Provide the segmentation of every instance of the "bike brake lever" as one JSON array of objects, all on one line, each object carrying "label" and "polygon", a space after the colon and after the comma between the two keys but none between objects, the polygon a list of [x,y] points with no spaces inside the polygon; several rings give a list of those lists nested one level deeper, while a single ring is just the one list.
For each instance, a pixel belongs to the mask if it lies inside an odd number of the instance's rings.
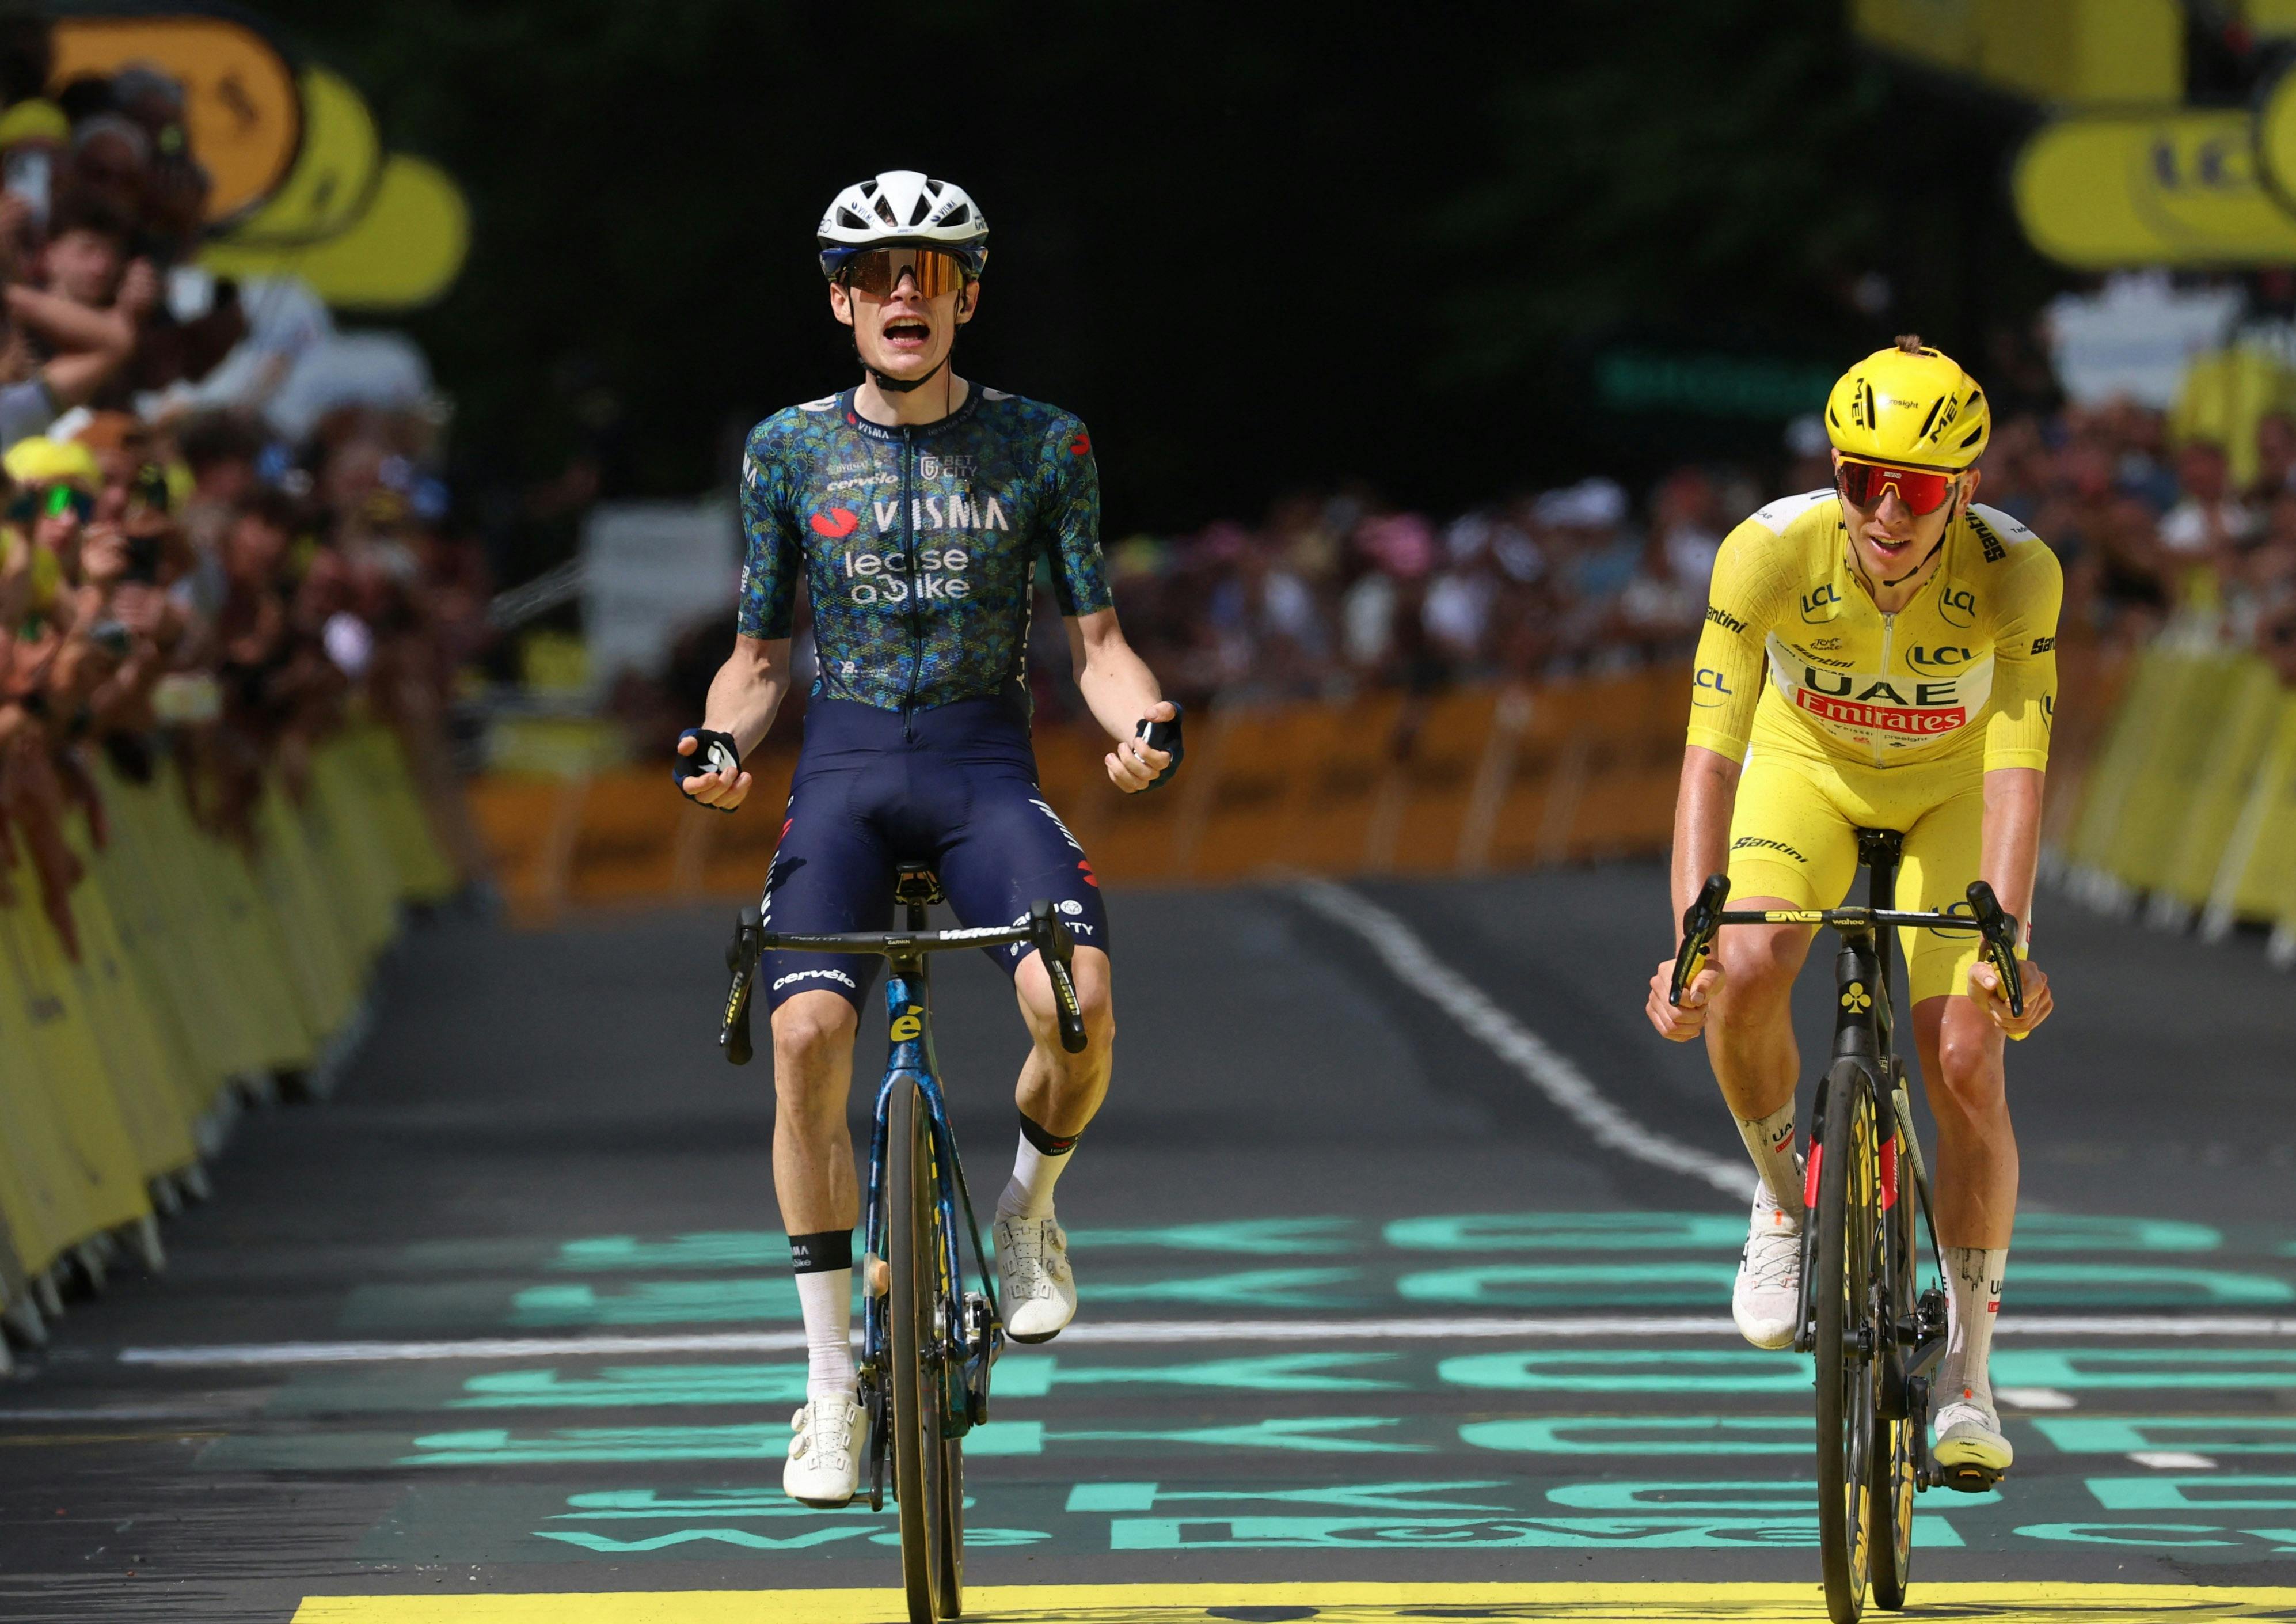
[{"label": "bike brake lever", "polygon": [[745,906],[740,911],[734,938],[726,953],[726,964],[732,977],[718,1040],[730,1063],[747,1064],[753,1056],[750,1021],[751,994],[761,951],[761,916],[757,907]]},{"label": "bike brake lever", "polygon": [[1031,905],[1029,915],[1031,939],[1046,964],[1054,997],[1057,1020],[1062,1048],[1070,1054],[1083,1052],[1087,1041],[1078,999],[1070,972],[1074,939],[1050,900],[1038,900]]},{"label": "bike brake lever", "polygon": [[1718,918],[1731,890],[1727,874],[1717,874],[1708,878],[1683,920],[1683,939],[1674,963],[1669,1003],[1678,1007],[1685,991],[1704,963],[1718,932]]},{"label": "bike brake lever", "polygon": [[2013,1016],[2021,1017],[2025,1010],[2021,974],[2015,955],[2019,922],[2003,908],[1990,885],[1980,880],[1971,882],[1966,893],[1971,907],[1980,924],[1988,957],[1999,976]]}]

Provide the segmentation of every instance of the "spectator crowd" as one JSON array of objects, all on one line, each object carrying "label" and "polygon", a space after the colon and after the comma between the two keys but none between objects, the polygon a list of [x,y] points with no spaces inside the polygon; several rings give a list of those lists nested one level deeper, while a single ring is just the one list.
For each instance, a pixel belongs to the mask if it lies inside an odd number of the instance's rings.
[{"label": "spectator crowd", "polygon": [[[1729,529],[1774,497],[1833,484],[1827,442],[1814,416],[1791,424],[1774,469],[1686,463],[1657,480],[1638,506],[1623,485],[1600,477],[1444,520],[1386,505],[1364,488],[1282,500],[1256,529],[1223,521],[1178,539],[1136,537],[1109,547],[1117,600],[1131,639],[1184,703],[1334,696],[1380,685],[1428,690],[1460,682],[1544,679],[1685,658],[1698,639],[1712,558]],[[2267,414],[2256,426],[2253,479],[2236,482],[2229,447],[2201,439],[2173,445],[2164,415],[2125,403],[2006,415],[1984,461],[1980,500],[2020,518],[2059,554],[2066,570],[2064,640],[2137,643],[2182,611],[2265,651],[2296,685],[2296,414]],[[1039,668],[1064,671],[1067,655],[1048,603],[1037,617]],[[1060,714],[1062,685],[1046,681],[1037,700]]]},{"label": "spectator crowd", "polygon": [[27,876],[68,944],[74,939],[68,899],[80,868],[62,828],[75,810],[103,826],[96,756],[140,782],[173,759],[203,824],[247,843],[254,841],[251,810],[272,774],[297,792],[315,740],[357,709],[392,725],[406,743],[444,841],[469,878],[480,872],[476,843],[451,791],[441,727],[454,675],[483,636],[486,598],[475,552],[448,537],[435,422],[419,413],[351,408],[331,413],[291,441],[254,407],[201,406],[191,386],[225,363],[248,332],[234,291],[193,267],[209,184],[187,136],[181,86],[146,68],[76,80],[50,98],[37,30],[0,41],[0,906],[24,904]]}]

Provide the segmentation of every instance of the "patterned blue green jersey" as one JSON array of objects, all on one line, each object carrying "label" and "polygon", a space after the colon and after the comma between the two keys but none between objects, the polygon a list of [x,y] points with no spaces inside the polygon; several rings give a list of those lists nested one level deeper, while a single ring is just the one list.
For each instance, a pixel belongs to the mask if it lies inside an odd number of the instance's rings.
[{"label": "patterned blue green jersey", "polygon": [[1111,604],[1098,538],[1099,488],[1088,433],[1076,416],[1043,404],[976,385],[955,413],[931,425],[886,428],[861,418],[849,391],[779,412],[751,431],[742,470],[742,503],[747,545],[738,627],[743,636],[768,640],[789,636],[800,571],[808,587],[818,660],[813,694],[897,710],[926,709],[979,695],[1015,693],[1024,677],[1034,570],[1041,557],[1062,615],[1089,614]]}]

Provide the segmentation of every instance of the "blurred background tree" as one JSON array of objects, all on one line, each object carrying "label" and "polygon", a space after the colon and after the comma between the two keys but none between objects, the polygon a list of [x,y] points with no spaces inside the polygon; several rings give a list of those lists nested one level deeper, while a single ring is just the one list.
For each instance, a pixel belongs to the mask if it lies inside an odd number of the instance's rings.
[{"label": "blurred background tree", "polygon": [[967,373],[1081,412],[1102,446],[1112,533],[1253,513],[1282,489],[1355,478],[1442,509],[1600,467],[1631,479],[1702,449],[1774,452],[1778,414],[1611,411],[1590,381],[1620,344],[1826,371],[1907,327],[1965,350],[2021,326],[2060,279],[2033,260],[2006,210],[2002,168],[2030,112],[1883,63],[1849,39],[1841,0],[1714,0],[1308,8],[1120,0],[1086,8],[975,0],[932,7],[820,8],[776,1],[409,0],[381,9],[275,0],[266,14],[366,88],[393,144],[447,164],[472,201],[474,253],[453,294],[411,324],[458,402],[457,455],[483,482],[594,480],[608,494],[687,493],[725,477],[740,430],[772,408],[846,384],[856,373],[812,261],[811,226],[837,186],[886,167],[916,167],[960,180],[981,200],[996,234],[983,314],[959,352]]}]

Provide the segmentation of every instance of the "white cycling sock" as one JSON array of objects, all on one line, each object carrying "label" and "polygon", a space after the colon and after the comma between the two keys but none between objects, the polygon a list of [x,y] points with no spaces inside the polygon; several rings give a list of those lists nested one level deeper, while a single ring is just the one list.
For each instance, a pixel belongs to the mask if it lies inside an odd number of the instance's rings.
[{"label": "white cycling sock", "polygon": [[852,1398],[858,1382],[851,1346],[851,1232],[848,1230],[795,1235],[790,1237],[796,1285],[806,1330],[808,1360],[808,1400],[840,1398]]},{"label": "white cycling sock", "polygon": [[1994,1330],[2005,1270],[2006,1248],[1987,1249],[1948,1246],[1943,1248],[1948,1297],[1948,1347],[1940,1365],[1934,1394],[1939,1407],[1956,1402],[1972,1402],[1992,1407],[1988,1366],[1990,1340]]},{"label": "white cycling sock", "polygon": [[998,1218],[1015,1217],[1043,1218],[1053,1213],[1054,1185],[1062,1170],[1070,1164],[1077,1138],[1053,1136],[1024,1115],[1013,1176],[996,1204]]},{"label": "white cycling sock", "polygon": [[1797,1163],[1793,1102],[1790,1099],[1784,1106],[1762,1119],[1735,1119],[1741,1135],[1765,1185],[1776,1204],[1797,1227],[1803,1220],[1805,1208],[1802,1174]]}]

